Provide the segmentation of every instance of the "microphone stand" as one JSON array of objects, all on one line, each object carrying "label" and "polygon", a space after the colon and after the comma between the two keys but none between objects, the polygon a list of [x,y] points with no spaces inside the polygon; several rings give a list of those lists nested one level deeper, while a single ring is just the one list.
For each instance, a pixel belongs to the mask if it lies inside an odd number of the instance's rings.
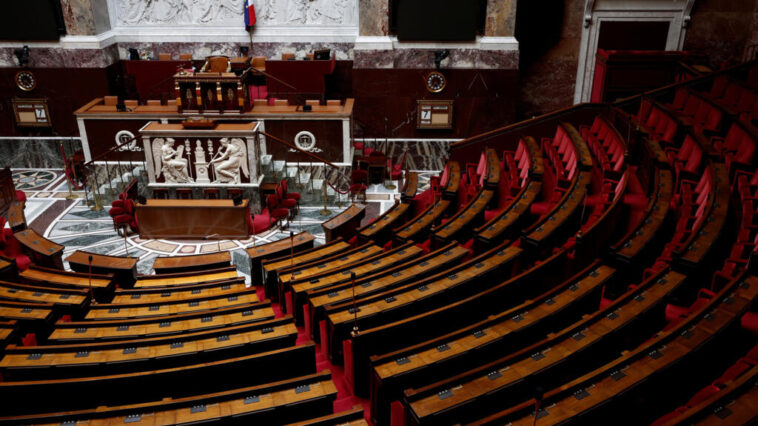
[{"label": "microphone stand", "polygon": [[353,328],[351,332],[351,337],[355,337],[359,335],[359,330],[357,324],[357,312],[355,294],[355,273],[351,271],[352,293],[352,303],[353,307],[354,323]]},{"label": "microphone stand", "polygon": [[542,387],[539,387],[535,388],[535,406],[534,417],[533,421],[532,426],[536,425],[541,407],[542,402],[544,395],[544,390]]},{"label": "microphone stand", "polygon": [[92,285],[92,266],[93,256],[90,254],[88,257],[88,268],[89,274],[88,272],[89,285],[90,301],[91,305],[97,304],[94,298],[94,297]]}]

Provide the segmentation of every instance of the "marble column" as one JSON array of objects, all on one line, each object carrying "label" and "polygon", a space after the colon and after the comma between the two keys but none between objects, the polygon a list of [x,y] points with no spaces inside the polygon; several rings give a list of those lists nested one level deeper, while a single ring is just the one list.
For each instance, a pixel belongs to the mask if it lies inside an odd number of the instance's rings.
[{"label": "marble column", "polygon": [[67,35],[95,35],[96,31],[95,16],[93,8],[93,0],[60,0],[66,28]]},{"label": "marble column", "polygon": [[485,29],[485,36],[500,37],[513,36],[515,32],[515,27],[517,0],[487,0],[487,15]]},{"label": "marble column", "polygon": [[386,36],[389,32],[389,0],[359,0],[359,36]]}]

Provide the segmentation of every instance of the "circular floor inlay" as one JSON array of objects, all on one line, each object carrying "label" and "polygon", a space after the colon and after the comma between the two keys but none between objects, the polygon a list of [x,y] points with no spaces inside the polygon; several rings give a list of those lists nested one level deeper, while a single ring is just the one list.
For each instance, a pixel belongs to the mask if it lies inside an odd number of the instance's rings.
[{"label": "circular floor inlay", "polygon": [[55,180],[57,176],[54,172],[37,170],[35,171],[24,171],[13,173],[12,177],[14,181],[14,184],[17,190],[25,190],[44,186]]}]

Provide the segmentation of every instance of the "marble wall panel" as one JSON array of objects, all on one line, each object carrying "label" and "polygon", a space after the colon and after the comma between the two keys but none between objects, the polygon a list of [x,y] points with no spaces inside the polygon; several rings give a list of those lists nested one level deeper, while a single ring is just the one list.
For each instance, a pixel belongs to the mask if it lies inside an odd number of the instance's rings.
[{"label": "marble wall panel", "polygon": [[517,0],[487,0],[487,14],[485,26],[485,36],[514,36],[516,21],[516,14]]},{"label": "marble wall panel", "polygon": [[170,53],[174,59],[178,59],[180,54],[191,53],[194,59],[200,60],[210,55],[240,56],[240,47],[248,47],[248,56],[263,56],[273,59],[280,59],[282,53],[294,53],[296,58],[301,59],[316,49],[330,49],[338,60],[349,60],[353,58],[353,43],[323,43],[319,42],[305,43],[286,43],[256,42],[254,39],[252,43],[235,43],[213,42],[191,43],[131,42],[122,42],[117,44],[118,54],[121,59],[129,59],[129,48],[136,48],[144,58],[157,58],[158,53]]},{"label": "marble wall panel", "polygon": [[383,36],[389,34],[389,0],[359,0],[360,23],[359,28],[359,35],[364,36]]},{"label": "marble wall panel", "polygon": [[96,29],[92,0],[61,0],[62,10],[66,27],[67,35],[92,35],[96,34]]},{"label": "marble wall panel", "polygon": [[[354,50],[354,69],[390,68],[403,69],[407,68],[414,69],[428,69],[434,67],[434,49],[412,49],[405,48],[389,50]],[[517,69],[519,62],[519,52],[515,50],[502,51],[498,50],[470,49],[449,49],[450,56],[442,61],[442,68],[467,68],[490,69]]]},{"label": "marble wall panel", "polygon": [[684,49],[707,55],[711,66],[719,69],[722,65],[731,66],[742,62],[744,53],[750,45],[756,19],[756,7],[757,3],[753,0],[734,0],[730,1],[710,0],[697,0],[691,14],[691,21],[685,38]]}]

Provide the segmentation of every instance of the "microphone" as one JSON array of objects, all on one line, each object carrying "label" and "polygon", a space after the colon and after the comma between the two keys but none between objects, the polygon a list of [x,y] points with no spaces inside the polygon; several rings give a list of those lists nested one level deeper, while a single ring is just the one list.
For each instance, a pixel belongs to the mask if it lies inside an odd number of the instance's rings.
[{"label": "microphone", "polygon": [[534,396],[535,402],[535,406],[534,415],[533,426],[536,425],[537,420],[541,409],[541,405],[544,397],[544,389],[540,386],[536,386]]}]

